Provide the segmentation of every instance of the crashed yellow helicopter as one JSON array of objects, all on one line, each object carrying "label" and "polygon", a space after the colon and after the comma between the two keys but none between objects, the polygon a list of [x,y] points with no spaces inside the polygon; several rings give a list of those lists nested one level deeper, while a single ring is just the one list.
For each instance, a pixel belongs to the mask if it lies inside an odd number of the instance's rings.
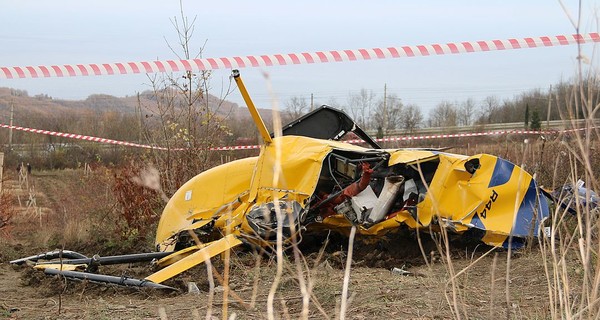
[{"label": "crashed yellow helicopter", "polygon": [[[156,252],[108,257],[88,257],[72,251],[56,251],[12,261],[15,265],[30,261],[49,274],[61,274],[68,278],[135,286],[170,288],[161,283],[227,250],[243,244],[266,246],[297,239],[307,230],[327,229],[347,233],[354,226],[358,235],[379,236],[404,226],[414,229],[438,230],[442,228],[457,234],[469,234],[492,246],[517,247],[528,237],[543,236],[543,222],[549,215],[549,199],[529,173],[508,161],[486,154],[467,156],[426,149],[383,149],[343,112],[324,106],[284,126],[280,136],[270,134],[251,100],[238,71],[234,69],[233,76],[264,141],[259,156],[233,161],[202,172],[182,186],[172,197],[164,209],[156,233]],[[147,261],[153,261],[160,269],[144,279],[117,277],[91,273],[101,265]],[[369,145],[363,147],[339,141],[350,131]]]}]

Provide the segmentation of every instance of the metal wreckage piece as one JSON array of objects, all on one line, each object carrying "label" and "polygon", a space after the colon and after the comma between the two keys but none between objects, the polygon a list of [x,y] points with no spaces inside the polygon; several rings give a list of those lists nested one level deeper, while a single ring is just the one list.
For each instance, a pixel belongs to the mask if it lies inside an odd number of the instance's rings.
[{"label": "metal wreckage piece", "polygon": [[600,213],[600,197],[593,191],[585,187],[583,180],[578,180],[575,185],[568,183],[559,188],[555,189],[552,193],[553,199],[560,199],[557,204],[571,213],[576,214],[577,207],[578,203],[583,208],[587,207],[592,212]]},{"label": "metal wreckage piece", "polygon": [[[143,257],[160,269],[142,280],[127,283],[137,286],[155,286],[227,250],[245,243],[257,246],[269,246],[275,243],[279,226],[284,243],[308,230],[334,230],[345,234],[355,225],[359,235],[379,237],[403,226],[427,231],[445,229],[456,234],[474,237],[491,246],[519,248],[530,237],[543,236],[543,221],[549,217],[550,195],[543,191],[530,174],[509,161],[487,154],[468,156],[430,149],[383,149],[343,112],[327,106],[323,106],[285,126],[280,137],[269,133],[243,84],[238,71],[234,69],[233,76],[264,141],[259,155],[230,162],[200,173],[185,184],[174,194],[164,209],[157,230],[155,242],[157,252]],[[45,263],[35,256],[14,261],[34,260],[39,269],[77,279],[92,279],[88,273],[77,273],[76,268],[66,269],[54,259]],[[101,263],[76,255],[67,257],[85,270],[94,272]],[[369,145],[364,147],[340,141],[349,131]],[[102,276],[92,281],[127,284],[121,280]],[[131,255],[112,257],[109,261],[127,263]]]}]

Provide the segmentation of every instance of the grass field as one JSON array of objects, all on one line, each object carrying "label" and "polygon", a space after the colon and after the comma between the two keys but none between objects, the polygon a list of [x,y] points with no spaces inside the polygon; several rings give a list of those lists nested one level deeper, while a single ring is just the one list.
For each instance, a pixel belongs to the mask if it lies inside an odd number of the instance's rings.
[{"label": "grass field", "polygon": [[[537,241],[521,251],[511,252],[453,238],[447,248],[442,237],[422,233],[423,249],[417,244],[414,232],[403,231],[377,242],[358,239],[354,242],[347,301],[341,306],[349,239],[335,234],[308,236],[300,247],[302,256],[295,259],[292,254],[283,258],[283,273],[273,297],[268,297],[276,277],[277,262],[275,256],[259,256],[250,251],[235,250],[230,258],[229,282],[222,282],[225,267],[220,259],[213,259],[212,269],[202,264],[166,283],[183,290],[179,293],[164,293],[60,280],[26,268],[7,265],[9,260],[59,248],[104,255],[152,250],[152,235],[128,234],[121,227],[113,189],[115,169],[99,168],[92,172],[80,170],[36,171],[22,182],[10,171],[4,181],[5,191],[10,195],[11,221],[0,236],[0,318],[31,319],[211,319],[235,317],[239,319],[296,318],[326,319],[331,318],[372,319],[390,317],[396,319],[538,319],[562,318],[571,319],[593,319],[598,318],[600,275],[596,261],[600,243],[597,237],[597,220],[581,211],[579,215],[555,217],[556,239]],[[535,173],[542,184],[551,188],[583,176],[592,187],[597,187],[596,175],[600,162],[598,152],[589,152],[581,162],[573,146],[556,139],[549,143],[538,138],[507,137],[488,143],[458,143],[452,152],[473,154],[484,152],[504,157]],[[142,277],[152,272],[146,264],[103,269],[104,273]],[[201,290],[199,294],[185,294],[189,281],[195,282]],[[586,150],[599,150],[594,143]]]}]

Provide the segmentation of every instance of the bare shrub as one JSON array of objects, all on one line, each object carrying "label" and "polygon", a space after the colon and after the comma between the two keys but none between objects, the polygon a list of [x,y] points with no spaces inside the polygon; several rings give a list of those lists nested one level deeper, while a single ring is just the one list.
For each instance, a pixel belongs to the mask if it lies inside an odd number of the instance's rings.
[{"label": "bare shrub", "polygon": [[[184,183],[197,174],[215,165],[218,160],[209,148],[224,144],[228,137],[232,135],[225,121],[231,111],[221,110],[225,103],[225,99],[232,91],[231,87],[224,89],[219,98],[210,94],[211,71],[190,72],[186,71],[181,74],[158,74],[148,77],[152,90],[148,95],[150,103],[139,105],[147,113],[146,118],[141,120],[144,139],[149,143],[164,146],[168,150],[153,150],[151,154],[152,161],[161,173],[161,184],[166,194],[171,195]],[[168,45],[174,55],[181,59],[191,59],[203,56],[204,45],[194,48],[193,38],[195,18],[190,20],[184,15],[182,7],[180,18],[176,17],[171,20],[178,36],[177,46]]]},{"label": "bare shrub", "polygon": [[164,204],[158,191],[145,186],[139,182],[147,179],[141,176],[144,171],[144,166],[134,160],[130,160],[128,165],[124,166],[120,171],[115,172],[114,178],[113,193],[116,199],[118,216],[121,220],[118,226],[119,235],[124,239],[136,239],[140,241],[146,240],[154,235],[156,225],[160,216],[160,210]]},{"label": "bare shrub", "polygon": [[13,195],[7,192],[1,192],[0,195],[0,236],[9,238],[12,224],[12,219],[15,213],[15,210],[13,204]]}]

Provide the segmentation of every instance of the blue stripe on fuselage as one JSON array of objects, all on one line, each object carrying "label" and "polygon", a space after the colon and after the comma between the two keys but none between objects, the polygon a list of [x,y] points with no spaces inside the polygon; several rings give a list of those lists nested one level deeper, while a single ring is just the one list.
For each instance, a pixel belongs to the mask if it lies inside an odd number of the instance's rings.
[{"label": "blue stripe on fuselage", "polygon": [[[532,179],[518,211],[511,234],[516,237],[527,237],[533,232],[531,235],[536,237],[538,234],[539,225],[541,220],[549,216],[549,208],[546,197],[541,194],[538,195],[536,182]],[[532,226],[532,222],[536,223]]]},{"label": "blue stripe on fuselage", "polygon": [[488,188],[490,188],[501,185],[507,183],[510,179],[515,165],[508,161],[497,157],[497,159],[494,170],[492,174]]}]

